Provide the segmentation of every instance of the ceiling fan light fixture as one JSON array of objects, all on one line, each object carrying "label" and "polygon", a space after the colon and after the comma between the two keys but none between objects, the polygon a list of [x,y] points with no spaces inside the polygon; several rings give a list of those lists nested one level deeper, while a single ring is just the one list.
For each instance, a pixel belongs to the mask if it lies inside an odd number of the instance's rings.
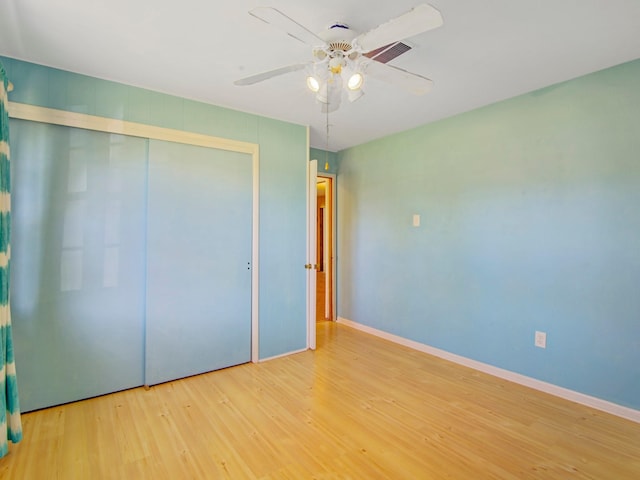
[{"label": "ceiling fan light fixture", "polygon": [[355,90],[348,90],[347,94],[350,102],[353,103],[364,95],[364,91],[362,89],[359,89]]},{"label": "ceiling fan light fixture", "polygon": [[334,56],[330,59],[329,64],[329,70],[334,74],[340,74],[342,70],[346,63],[343,56],[340,52],[335,52]]},{"label": "ceiling fan light fixture", "polygon": [[321,61],[326,59],[327,55],[327,54],[323,49],[319,48],[313,50],[313,56],[319,60]]},{"label": "ceiling fan light fixture", "polygon": [[319,87],[318,91],[316,93],[315,97],[317,102],[322,104],[325,103],[329,103],[329,87],[327,83],[328,82],[323,82]]},{"label": "ceiling fan light fixture", "polygon": [[323,113],[328,112],[332,112],[338,109],[340,105],[343,88],[343,83],[340,75],[333,75],[325,81],[321,82],[319,91],[316,94],[316,100],[321,106],[321,110]]},{"label": "ceiling fan light fixture", "polygon": [[311,75],[309,75],[306,80],[307,86],[311,91],[315,93],[319,92],[321,86],[319,80],[315,77]]},{"label": "ceiling fan light fixture", "polygon": [[362,73],[358,72],[356,72],[349,77],[347,84],[348,89],[351,91],[358,91],[362,87],[364,79]]}]

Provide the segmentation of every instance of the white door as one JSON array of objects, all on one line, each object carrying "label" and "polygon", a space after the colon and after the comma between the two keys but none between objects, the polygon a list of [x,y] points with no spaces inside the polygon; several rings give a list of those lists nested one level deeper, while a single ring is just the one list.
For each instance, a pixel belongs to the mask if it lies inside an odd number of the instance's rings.
[{"label": "white door", "polygon": [[317,267],[316,263],[317,219],[317,160],[312,160],[308,162],[307,173],[307,257],[305,268],[307,268],[307,347],[312,350],[316,350],[316,277]]}]

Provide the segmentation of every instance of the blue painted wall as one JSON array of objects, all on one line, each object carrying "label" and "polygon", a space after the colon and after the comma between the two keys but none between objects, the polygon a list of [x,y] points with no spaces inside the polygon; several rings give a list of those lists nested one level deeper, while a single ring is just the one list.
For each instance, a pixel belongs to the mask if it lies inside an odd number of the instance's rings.
[{"label": "blue painted wall", "polygon": [[[271,156],[270,162],[260,169],[260,182],[271,186],[270,190],[260,192],[260,325],[260,346],[261,358],[267,358],[306,347],[306,315],[304,311],[306,298],[306,279],[304,272],[306,253],[306,180],[301,183],[300,178],[306,178],[306,132],[302,136],[295,129],[283,133],[279,122],[261,118],[258,140],[261,150],[261,159],[263,150],[270,152]],[[291,160],[291,148],[304,155],[297,155],[295,165]]]},{"label": "blue painted wall", "polygon": [[318,161],[318,174],[322,174],[326,173],[331,174],[336,174],[338,166],[338,154],[335,152],[330,152],[323,150],[314,148],[310,148],[310,160],[314,160],[314,159]]},{"label": "blue painted wall", "polygon": [[[463,356],[636,409],[640,408],[640,115],[640,61],[635,61],[341,152],[338,189],[338,314],[342,317]],[[534,331],[547,331],[547,349],[534,348]],[[412,214],[421,214],[422,226],[412,227]]]},{"label": "blue painted wall", "polygon": [[[260,240],[260,296],[259,307],[260,329],[260,357],[264,358],[306,348],[305,270],[306,216],[306,180],[307,136],[306,127],[269,119],[134,87],[63,71],[0,56],[8,76],[16,88],[8,97],[11,101],[189,131],[255,143],[260,145]],[[13,245],[15,251],[20,245]]]}]

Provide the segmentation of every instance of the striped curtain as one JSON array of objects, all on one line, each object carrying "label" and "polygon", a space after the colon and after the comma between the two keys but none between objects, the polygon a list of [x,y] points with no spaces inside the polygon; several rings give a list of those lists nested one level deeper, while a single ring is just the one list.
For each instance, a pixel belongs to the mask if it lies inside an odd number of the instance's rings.
[{"label": "striped curtain", "polygon": [[7,93],[9,88],[9,83],[3,67],[0,62],[0,458],[8,453],[8,441],[19,442],[22,437],[22,430],[19,406],[13,345],[9,297],[9,291],[10,271],[9,267],[10,253],[10,233],[11,211],[10,182],[10,163],[8,103]]}]

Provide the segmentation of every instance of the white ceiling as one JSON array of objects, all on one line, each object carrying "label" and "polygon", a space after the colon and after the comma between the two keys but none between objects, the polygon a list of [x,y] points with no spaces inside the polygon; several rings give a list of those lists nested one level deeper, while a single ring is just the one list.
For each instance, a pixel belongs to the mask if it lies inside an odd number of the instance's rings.
[{"label": "white ceiling", "polygon": [[[305,86],[303,71],[294,72],[251,86],[233,86],[233,80],[266,70],[311,60],[310,48],[246,13],[254,7],[268,5],[278,9],[318,34],[335,22],[345,23],[358,32],[364,32],[415,7],[422,0],[396,0],[385,2],[367,2],[363,0],[261,0],[10,0],[0,2],[0,55],[11,57],[159,91],[311,127],[311,146],[326,148],[326,118]],[[444,17],[444,27],[407,39],[415,49],[393,60],[391,64],[433,79],[435,87],[428,95],[417,97],[374,79],[367,80],[365,96],[353,104],[345,101],[338,112],[330,114],[329,150],[336,151],[624,62],[640,57],[640,0],[430,0]]]}]

